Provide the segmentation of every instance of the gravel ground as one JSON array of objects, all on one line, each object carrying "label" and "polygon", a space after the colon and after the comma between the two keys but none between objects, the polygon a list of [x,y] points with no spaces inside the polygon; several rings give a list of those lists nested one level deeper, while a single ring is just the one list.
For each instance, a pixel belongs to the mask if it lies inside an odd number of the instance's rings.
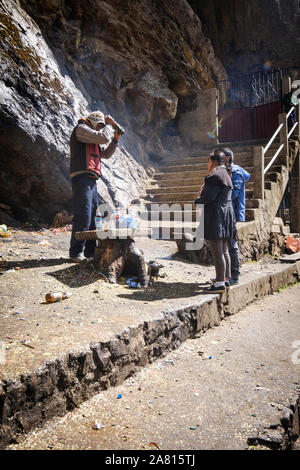
[{"label": "gravel ground", "polygon": [[[300,339],[300,284],[250,305],[238,314],[223,321],[220,326],[209,330],[199,338],[188,340],[177,350],[147,367],[121,385],[103,392],[83,404],[75,411],[47,423],[43,429],[32,431],[20,445],[12,445],[9,449],[126,449],[163,450],[178,449],[182,450],[205,449],[247,449],[247,438],[265,431],[274,439],[278,438],[280,419],[286,412],[289,406],[300,394],[300,365],[292,362],[293,342]],[[100,429],[95,430],[95,421]]]},{"label": "gravel ground", "polygon": [[[71,349],[75,349],[94,341],[105,341],[113,335],[132,325],[155,318],[157,314],[167,309],[186,306],[204,299],[202,288],[214,274],[213,267],[201,266],[173,257],[177,247],[174,242],[160,241],[143,238],[137,240],[137,245],[143,250],[147,261],[157,257],[164,266],[161,272],[165,277],[156,281],[153,287],[144,289],[130,289],[126,284],[112,285],[100,278],[91,264],[76,265],[67,259],[70,236],[70,232],[61,230],[45,230],[37,232],[26,230],[13,231],[10,238],[0,240],[1,248],[0,268],[2,273],[0,277],[1,302],[0,307],[0,341],[4,341],[6,352],[6,365],[0,365],[0,379],[8,379],[33,370],[45,361],[55,358]],[[282,265],[269,257],[260,262],[246,263],[242,269],[241,282],[281,269]],[[53,304],[45,304],[45,294],[52,291],[59,292],[69,291],[73,294],[69,299]]]}]

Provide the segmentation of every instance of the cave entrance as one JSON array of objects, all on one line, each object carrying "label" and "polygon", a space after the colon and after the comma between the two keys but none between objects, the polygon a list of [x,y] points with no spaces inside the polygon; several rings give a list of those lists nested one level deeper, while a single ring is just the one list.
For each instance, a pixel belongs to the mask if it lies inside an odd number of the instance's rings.
[{"label": "cave entrance", "polygon": [[228,142],[266,139],[271,137],[278,124],[278,115],[281,111],[282,107],[282,69],[272,71],[252,73],[230,81],[226,80],[218,83],[218,104],[219,122],[221,122],[221,126],[219,130],[219,142]]}]

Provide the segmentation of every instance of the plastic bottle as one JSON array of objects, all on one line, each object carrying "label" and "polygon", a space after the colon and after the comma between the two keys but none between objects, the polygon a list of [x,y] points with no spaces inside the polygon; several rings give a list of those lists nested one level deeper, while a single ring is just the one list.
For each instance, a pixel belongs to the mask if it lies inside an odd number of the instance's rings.
[{"label": "plastic bottle", "polygon": [[45,297],[47,303],[52,303],[69,298],[72,294],[70,292],[66,292],[62,293],[58,292],[60,293],[47,293]]},{"label": "plastic bottle", "polygon": [[117,229],[121,227],[119,227],[120,217],[120,212],[118,208],[116,208],[115,215],[116,227]]},{"label": "plastic bottle", "polygon": [[115,214],[113,214],[110,216],[109,225],[109,230],[115,230],[116,228],[116,219]]},{"label": "plastic bottle", "polygon": [[98,229],[102,229],[102,218],[99,207],[98,207],[96,211],[95,222],[95,226],[96,230]]}]

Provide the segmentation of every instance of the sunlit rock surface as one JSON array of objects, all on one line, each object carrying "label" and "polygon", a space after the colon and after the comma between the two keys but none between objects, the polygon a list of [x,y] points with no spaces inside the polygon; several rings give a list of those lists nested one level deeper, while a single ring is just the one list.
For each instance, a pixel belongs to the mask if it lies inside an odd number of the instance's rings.
[{"label": "sunlit rock surface", "polygon": [[2,0],[0,7],[0,117],[1,121],[0,140],[0,201],[15,207],[36,212],[49,220],[57,209],[70,206],[71,188],[68,174],[69,162],[69,138],[76,120],[89,110],[100,109],[114,116],[126,129],[121,148],[112,159],[103,163],[103,178],[99,185],[99,192],[105,200],[111,203],[117,200],[126,206],[141,193],[146,181],[146,169],[163,158],[167,154],[190,152],[177,126],[181,114],[194,108],[198,91],[215,87],[215,80],[227,77],[224,68],[216,58],[209,40],[203,35],[200,21],[186,1],[112,0],[108,2],[97,0],[81,2],[74,0],[32,0],[20,1],[21,8],[12,0]]}]

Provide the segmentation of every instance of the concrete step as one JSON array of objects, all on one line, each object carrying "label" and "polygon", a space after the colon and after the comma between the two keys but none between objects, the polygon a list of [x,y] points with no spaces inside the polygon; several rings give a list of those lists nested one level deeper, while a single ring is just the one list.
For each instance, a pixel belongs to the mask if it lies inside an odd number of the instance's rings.
[{"label": "concrete step", "polygon": [[[199,164],[194,164],[170,165],[166,165],[160,168],[160,173],[157,174],[169,174],[175,172],[185,172],[187,171],[204,172],[206,175],[208,171],[207,168],[207,164],[201,164],[197,163]],[[252,168],[253,167],[245,167],[245,170],[249,172]]]},{"label": "concrete step", "polygon": [[265,190],[269,190],[271,191],[275,188],[277,183],[276,183],[272,181],[265,180]]},{"label": "concrete step", "polygon": [[206,170],[198,171],[183,171],[169,172],[165,172],[155,173],[154,176],[154,180],[159,181],[164,180],[179,179],[186,180],[184,179],[196,178],[200,178],[204,179],[207,174],[207,168]]},{"label": "concrete step", "polygon": [[[174,167],[172,167],[172,171],[168,172],[169,171],[157,173],[155,174],[153,179],[156,181],[168,180],[173,179],[182,179],[201,178],[205,179],[204,178],[208,174],[207,170],[202,170],[196,169],[194,170],[190,168],[189,170],[187,165],[187,169],[183,171],[178,167],[177,171],[173,171]],[[245,170],[249,172],[252,176],[254,168],[252,167],[246,167]]]},{"label": "concrete step", "polygon": [[[150,194],[146,200],[146,201],[154,203],[182,203],[186,202],[191,203],[198,197],[199,193],[199,187],[196,191],[176,192],[172,193],[167,191],[168,192],[161,192],[154,194]],[[253,190],[247,189],[246,192],[246,201],[253,199]]]},{"label": "concrete step", "polygon": [[[173,192],[170,191],[171,188],[159,188],[151,191],[156,191],[149,194],[145,201],[155,203],[177,203],[177,202],[181,203],[186,201],[190,202],[195,200],[199,194],[200,187],[194,186],[195,189],[192,192],[189,187],[187,191],[182,191],[176,188],[172,188],[177,190]],[[246,189],[245,194],[246,192],[246,200],[253,199],[253,189]]]},{"label": "concrete step", "polygon": [[[264,139],[262,140],[254,140],[244,141],[224,142],[220,143],[219,146],[224,148],[226,147],[231,149],[234,153],[242,149],[247,149],[250,147],[257,146],[261,146],[265,147],[270,139]],[[273,146],[277,145],[278,139],[276,139],[274,143],[273,141],[272,147]]]},{"label": "concrete step", "polygon": [[276,182],[280,181],[281,177],[281,173],[277,172],[273,172],[271,173],[267,172],[267,174],[265,176],[265,181],[271,181]]},{"label": "concrete step", "polygon": [[[148,212],[148,220],[151,220],[151,212],[156,213],[157,220],[161,220],[168,221],[166,220],[175,221],[185,220],[189,222],[195,222],[198,215],[198,213],[194,208],[192,202],[189,203],[186,201],[176,204],[172,202],[170,203],[165,202],[161,204],[155,203],[151,203],[149,202],[145,204]],[[162,204],[167,204],[171,209],[173,205],[175,210],[167,210],[162,212]]]},{"label": "concrete step", "polygon": [[156,195],[167,193],[175,193],[177,192],[181,194],[184,193],[189,192],[194,193],[198,193],[200,188],[199,184],[194,184],[196,185],[182,186],[181,187],[177,185],[167,187],[161,186],[163,187],[150,188],[146,190],[147,194],[151,194]]},{"label": "concrete step", "polygon": [[257,216],[257,211],[260,209],[254,208],[246,208],[245,213],[245,217],[247,222],[249,221],[256,220]]},{"label": "concrete step", "polygon": [[149,189],[155,189],[164,188],[168,190],[169,190],[169,188],[175,187],[178,189],[182,187],[183,188],[187,188],[196,186],[199,188],[204,182],[204,178],[206,177],[202,176],[204,177],[189,178],[185,178],[185,179],[181,177],[170,178],[170,179],[165,178],[157,180],[152,180],[150,181],[150,185],[151,185]]},{"label": "concrete step", "polygon": [[[162,167],[170,165],[174,165],[195,164],[202,164],[207,166],[209,155],[204,156],[179,158],[172,160],[167,161],[161,165]],[[238,161],[242,162],[246,160],[251,160],[252,158],[252,152],[248,151],[250,152],[244,152],[240,154],[235,155],[235,162],[239,165]]]},{"label": "concrete step", "polygon": [[246,208],[249,209],[255,209],[253,208],[261,209],[262,207],[262,200],[260,199],[247,199],[246,202]]},{"label": "concrete step", "polygon": [[177,192],[162,192],[148,195],[148,200],[154,202],[162,202],[169,201],[167,202],[188,201],[194,201],[197,197],[199,193],[199,188],[195,191]]}]

